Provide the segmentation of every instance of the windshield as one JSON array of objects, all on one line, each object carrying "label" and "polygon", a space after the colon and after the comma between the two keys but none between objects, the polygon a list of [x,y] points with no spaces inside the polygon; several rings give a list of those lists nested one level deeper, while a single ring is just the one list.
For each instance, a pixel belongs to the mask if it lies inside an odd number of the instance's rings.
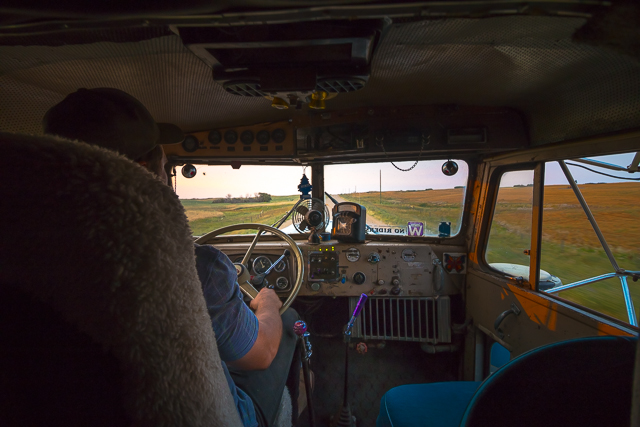
[{"label": "windshield", "polygon": [[464,161],[454,160],[458,167],[457,174],[450,176],[444,175],[442,171],[444,160],[432,161],[408,162],[391,163],[347,164],[325,166],[325,190],[339,202],[354,202],[366,207],[367,234],[399,235],[404,236],[433,236],[448,237],[456,235],[460,231],[465,190],[468,177],[468,167]]},{"label": "windshield", "polygon": [[[406,162],[396,163],[397,168],[390,163],[348,164],[325,166],[325,191],[339,203],[352,202],[363,206],[366,211],[367,235],[432,236],[450,237],[457,234],[460,230],[465,190],[468,177],[468,167],[464,161],[454,160],[458,168],[456,175],[445,176],[441,170],[446,159],[437,161]],[[195,177],[188,179],[184,178],[179,169],[176,191],[185,209],[193,234],[198,236],[219,228],[240,223],[257,223],[273,225],[283,218],[300,199],[299,186],[304,173],[311,182],[311,169],[300,166],[243,166],[237,170],[227,166],[197,166]],[[289,234],[299,233],[300,227],[299,215],[293,214],[279,228]],[[332,224],[331,212],[334,205],[330,198],[325,197],[327,218],[326,231],[330,231]],[[253,229],[241,233],[255,233]]]}]

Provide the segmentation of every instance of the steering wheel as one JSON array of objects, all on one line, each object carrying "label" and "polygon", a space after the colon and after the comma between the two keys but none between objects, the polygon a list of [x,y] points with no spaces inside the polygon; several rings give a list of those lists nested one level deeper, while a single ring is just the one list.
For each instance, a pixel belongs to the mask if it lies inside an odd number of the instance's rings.
[{"label": "steering wheel", "polygon": [[249,248],[240,263],[234,263],[238,276],[238,283],[242,292],[250,298],[253,299],[257,296],[258,292],[252,284],[250,280],[251,276],[245,264],[249,261],[261,234],[265,232],[269,232],[279,237],[287,243],[294,258],[294,262],[296,277],[291,290],[287,298],[284,302],[280,310],[280,315],[289,307],[297,295],[302,285],[304,274],[304,265],[302,252],[293,239],[285,233],[278,229],[264,224],[248,223],[243,223],[234,225],[223,227],[210,232],[202,236],[194,242],[198,244],[207,244],[213,240],[217,236],[234,231],[245,230],[257,230],[257,233]]}]

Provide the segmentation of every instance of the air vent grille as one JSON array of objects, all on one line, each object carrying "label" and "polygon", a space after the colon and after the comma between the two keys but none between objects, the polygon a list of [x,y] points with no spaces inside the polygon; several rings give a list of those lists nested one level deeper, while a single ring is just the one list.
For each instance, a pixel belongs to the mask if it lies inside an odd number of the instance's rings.
[{"label": "air vent grille", "polygon": [[366,82],[365,80],[353,77],[345,77],[341,78],[325,78],[317,81],[317,89],[324,91],[328,93],[340,93],[353,92],[361,89],[365,86]]},{"label": "air vent grille", "polygon": [[267,94],[261,91],[261,87],[260,83],[254,82],[236,82],[232,81],[224,84],[224,89],[228,92],[235,95],[247,97],[263,97],[267,95]]},{"label": "air vent grille", "polygon": [[[450,297],[442,296],[437,298],[425,297],[410,297],[400,298],[370,297],[366,302],[361,314],[352,331],[352,336],[357,338],[387,340],[426,342],[435,344],[451,342],[450,315]],[[354,309],[358,298],[350,298],[350,310]]]}]

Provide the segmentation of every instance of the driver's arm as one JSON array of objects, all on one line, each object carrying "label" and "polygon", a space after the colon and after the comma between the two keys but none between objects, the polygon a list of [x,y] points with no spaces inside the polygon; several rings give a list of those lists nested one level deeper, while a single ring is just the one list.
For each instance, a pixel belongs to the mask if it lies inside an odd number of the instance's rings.
[{"label": "driver's arm", "polygon": [[250,350],[242,357],[234,361],[227,362],[228,365],[235,368],[246,370],[260,370],[268,368],[275,357],[277,353],[282,335],[282,322],[279,310],[282,304],[274,290],[263,288],[259,293],[256,298],[252,300],[250,304],[251,308],[255,310],[255,314],[258,320],[258,335],[256,340]]}]

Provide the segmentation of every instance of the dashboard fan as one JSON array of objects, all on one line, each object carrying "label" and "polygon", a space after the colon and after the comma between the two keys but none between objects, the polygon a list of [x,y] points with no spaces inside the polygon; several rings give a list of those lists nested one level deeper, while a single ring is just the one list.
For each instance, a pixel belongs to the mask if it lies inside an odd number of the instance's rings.
[{"label": "dashboard fan", "polygon": [[299,233],[320,232],[324,231],[327,225],[329,217],[329,213],[325,204],[320,199],[312,198],[311,199],[303,200],[294,211],[292,215],[292,222],[295,228]]}]

